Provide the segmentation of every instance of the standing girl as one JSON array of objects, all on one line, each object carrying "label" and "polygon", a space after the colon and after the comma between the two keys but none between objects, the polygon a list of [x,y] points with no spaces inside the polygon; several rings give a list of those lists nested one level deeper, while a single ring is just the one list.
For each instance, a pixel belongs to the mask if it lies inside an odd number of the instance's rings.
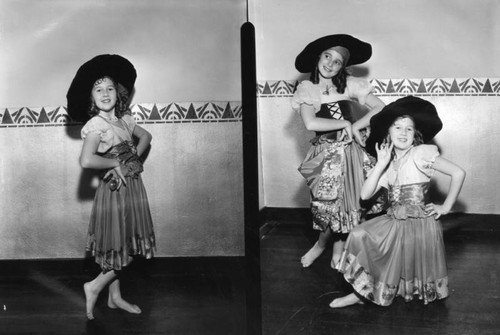
[{"label": "standing girl", "polygon": [[[362,298],[382,306],[390,305],[397,295],[409,302],[415,295],[426,304],[437,299],[442,299],[448,297],[448,281],[441,224],[437,219],[450,211],[458,196],[465,177],[464,169],[441,157],[436,146],[422,144],[431,140],[443,128],[435,107],[429,102],[409,95],[390,104],[370,120],[371,134],[367,142],[367,150],[377,156],[377,162],[363,186],[361,194],[363,199],[368,199],[381,187],[388,189],[390,207],[386,215],[380,216],[366,222],[352,230],[347,240],[341,260],[337,268],[354,288],[354,293],[334,300],[329,306],[335,308],[360,303]],[[442,205],[430,203],[427,196],[429,182],[435,171],[439,171],[451,177],[448,195]]]},{"label": "standing girl", "polygon": [[[309,43],[296,59],[295,66],[300,73],[311,73],[310,80],[304,80],[298,86],[292,100],[292,108],[300,114],[307,129],[316,132],[316,137],[311,141],[312,145],[299,169],[301,173],[306,179],[311,192],[311,208],[313,220],[313,228],[321,231],[317,242],[301,259],[302,267],[308,267],[321,255],[330,237],[334,237],[332,261],[332,268],[339,261],[345,240],[350,230],[360,222],[362,211],[359,201],[359,192],[364,179],[364,171],[370,164],[369,158],[360,145],[364,145],[362,130],[368,126],[370,118],[383,108],[384,103],[372,94],[373,88],[366,80],[350,76],[346,67],[367,61],[372,55],[371,45],[349,35],[338,34],[325,36]],[[356,121],[355,111],[361,105],[369,110],[363,117]]]},{"label": "standing girl", "polygon": [[80,133],[84,141],[80,157],[80,165],[84,168],[94,169],[103,171],[94,199],[87,239],[87,250],[91,252],[102,271],[95,279],[84,284],[84,291],[86,299],[86,312],[88,319],[92,320],[94,307],[99,293],[109,283],[108,308],[119,308],[131,313],[138,314],[142,312],[139,307],[124,300],[121,296],[119,276],[121,270],[132,262],[132,256],[140,255],[148,258],[152,258],[155,247],[155,238],[147,196],[140,174],[143,170],[142,161],[140,157],[149,146],[152,138],[151,134],[137,124],[129,113],[127,101],[133,89],[136,77],[136,72],[132,64],[126,59],[118,55],[100,55],[90,60],[81,66],[72,82],[67,95],[69,115],[76,121],[86,122]]}]

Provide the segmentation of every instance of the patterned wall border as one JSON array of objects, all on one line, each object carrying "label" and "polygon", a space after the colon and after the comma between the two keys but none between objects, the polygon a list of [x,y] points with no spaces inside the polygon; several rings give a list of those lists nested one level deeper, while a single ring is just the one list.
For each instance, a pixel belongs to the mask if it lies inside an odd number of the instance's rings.
[{"label": "patterned wall border", "polygon": [[[446,79],[375,79],[370,82],[375,87],[375,94],[381,96],[396,96],[412,94],[422,96],[500,96],[500,78],[448,78]],[[264,81],[258,83],[257,92],[259,98],[272,97],[291,97],[293,94],[299,82],[296,80],[277,80],[273,81]]]},{"label": "patterned wall border", "polygon": [[[240,122],[242,119],[242,113],[241,102],[187,102],[183,103],[155,104],[156,103],[146,104],[137,104],[131,105],[131,110],[134,117],[138,123],[146,124],[171,123],[199,123],[222,122]],[[0,128],[13,127],[60,126],[74,125],[78,125],[82,123],[72,121],[68,114],[65,106],[60,106],[56,107],[49,107],[31,108],[27,107],[13,108],[2,108],[0,111]]]},{"label": "patterned wall border", "polygon": [[[240,122],[242,118],[242,111],[241,102],[186,102],[182,103],[155,103],[135,104],[131,106],[132,113],[138,123],[199,123],[222,122]],[[382,96],[397,96],[413,94],[421,96],[500,96],[500,78],[449,78],[445,79],[375,79],[371,81],[377,95]],[[81,123],[73,122],[67,113],[65,106],[47,107],[36,108],[24,107],[0,109],[0,128],[15,127],[56,126],[76,125]],[[260,81],[257,86],[257,98],[276,97],[291,97],[299,82],[295,80]]]}]

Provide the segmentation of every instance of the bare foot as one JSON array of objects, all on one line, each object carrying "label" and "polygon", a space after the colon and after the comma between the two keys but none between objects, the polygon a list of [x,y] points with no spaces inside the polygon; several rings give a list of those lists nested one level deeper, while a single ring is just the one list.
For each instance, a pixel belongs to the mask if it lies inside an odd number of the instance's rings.
[{"label": "bare foot", "polygon": [[348,295],[340,298],[335,299],[331,302],[329,306],[332,308],[340,308],[356,304],[363,304],[363,302],[353,293],[352,293]]},{"label": "bare foot", "polygon": [[124,300],[123,298],[119,297],[111,297],[111,295],[108,295],[108,303],[107,303],[109,308],[114,309],[119,308],[133,314],[141,314],[141,309],[136,305],[130,303]]},{"label": "bare foot", "polygon": [[86,315],[89,320],[93,320],[94,319],[93,312],[94,307],[97,300],[98,294],[93,290],[92,289],[91,284],[90,282],[86,282],[85,284],[84,282],[83,288],[85,293],[86,301]]},{"label": "bare foot", "polygon": [[320,247],[317,241],[314,245],[301,259],[302,266],[305,268],[310,266],[322,253],[324,251],[324,247]]},{"label": "bare foot", "polygon": [[332,259],[330,265],[332,269],[336,269],[336,266],[339,262],[341,258],[343,251],[345,242],[341,241],[337,241],[333,243]]}]

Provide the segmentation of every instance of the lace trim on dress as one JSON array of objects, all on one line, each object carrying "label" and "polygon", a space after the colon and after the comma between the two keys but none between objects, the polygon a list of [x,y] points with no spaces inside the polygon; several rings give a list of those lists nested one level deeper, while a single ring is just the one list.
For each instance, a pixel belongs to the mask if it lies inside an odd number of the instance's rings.
[{"label": "lace trim on dress", "polygon": [[416,278],[410,279],[400,278],[398,285],[390,285],[381,281],[376,281],[374,277],[358,263],[355,254],[342,255],[341,262],[338,263],[337,268],[342,267],[344,275],[348,282],[352,285],[356,292],[365,298],[379,305],[384,306],[390,305],[396,296],[402,296],[407,302],[413,300],[414,296],[418,296],[419,300],[423,300],[425,305],[437,299],[442,299],[448,297],[448,276],[425,282]]}]

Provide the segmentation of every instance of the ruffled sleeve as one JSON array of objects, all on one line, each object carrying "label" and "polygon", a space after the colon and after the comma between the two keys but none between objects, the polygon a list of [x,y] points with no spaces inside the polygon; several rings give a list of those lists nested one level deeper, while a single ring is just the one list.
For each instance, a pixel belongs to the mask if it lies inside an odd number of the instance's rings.
[{"label": "ruffled sleeve", "polygon": [[127,126],[130,131],[131,135],[132,134],[136,125],[136,122],[134,118],[129,114],[125,114],[122,116],[122,120],[125,121],[125,122]]},{"label": "ruffled sleeve", "polygon": [[373,92],[375,88],[366,80],[361,78],[351,77],[347,77],[347,88],[348,94],[350,98],[355,99],[362,105],[364,105],[369,94]]},{"label": "ruffled sleeve", "polygon": [[108,150],[113,144],[113,132],[110,125],[106,121],[101,118],[96,116],[90,119],[83,127],[81,131],[81,138],[85,139],[89,133],[96,133],[100,136],[101,140],[98,148],[98,152],[104,152]]},{"label": "ruffled sleeve", "polygon": [[297,112],[300,112],[300,106],[303,104],[313,106],[315,112],[319,111],[321,106],[321,98],[320,93],[317,87],[310,81],[305,80],[299,84],[296,91],[293,96],[291,101],[292,109]]},{"label": "ruffled sleeve", "polygon": [[433,164],[438,156],[439,156],[439,152],[437,146],[433,145],[423,145],[418,146],[414,148],[412,154],[415,165],[419,171],[420,171],[429,178],[433,176],[435,170],[432,168]]}]

